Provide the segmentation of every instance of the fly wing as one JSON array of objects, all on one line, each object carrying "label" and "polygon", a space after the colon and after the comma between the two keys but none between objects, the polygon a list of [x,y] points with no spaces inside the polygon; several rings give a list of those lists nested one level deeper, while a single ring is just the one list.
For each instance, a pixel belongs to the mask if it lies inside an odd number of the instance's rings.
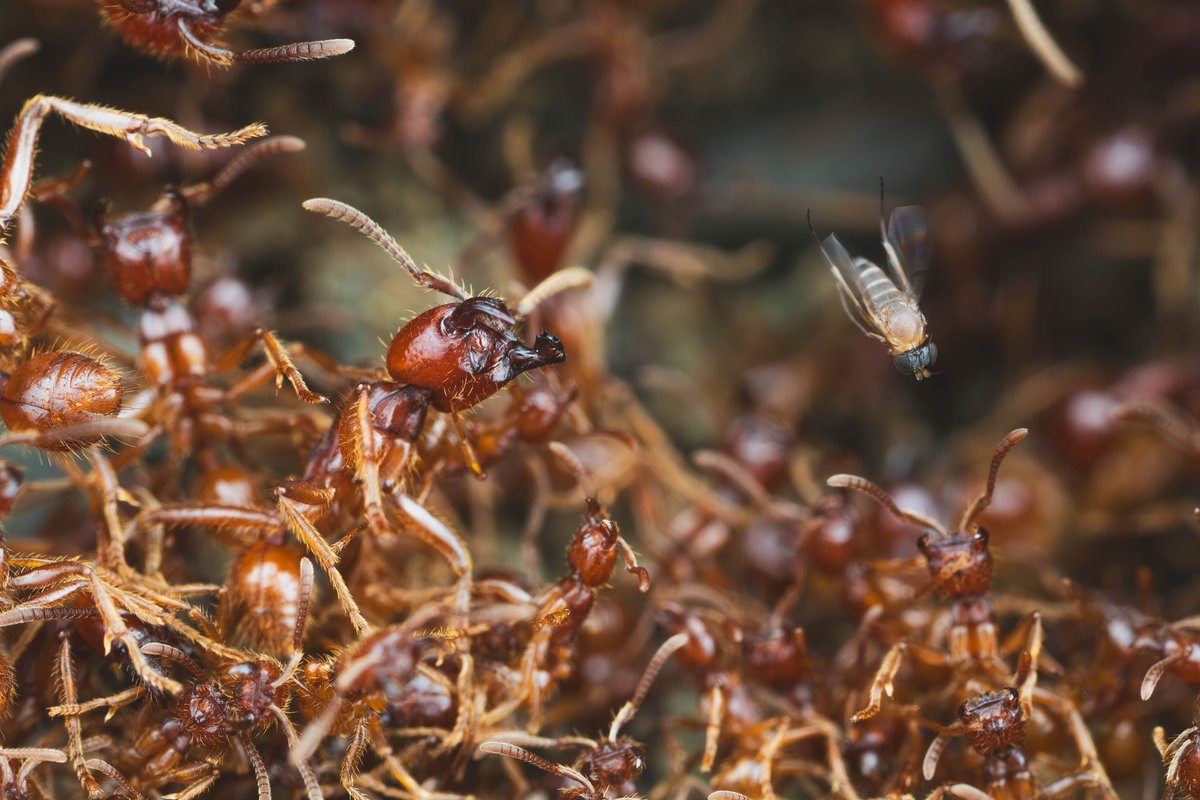
[{"label": "fly wing", "polygon": [[914,300],[918,299],[923,283],[924,276],[932,254],[932,246],[925,213],[919,206],[903,206],[895,209],[891,215],[883,239],[884,245],[897,286]]},{"label": "fly wing", "polygon": [[855,325],[866,334],[881,341],[885,341],[884,337],[878,333],[879,326],[861,299],[863,284],[857,264],[834,234],[830,234],[821,244],[821,250],[837,282],[839,297],[848,316]]}]

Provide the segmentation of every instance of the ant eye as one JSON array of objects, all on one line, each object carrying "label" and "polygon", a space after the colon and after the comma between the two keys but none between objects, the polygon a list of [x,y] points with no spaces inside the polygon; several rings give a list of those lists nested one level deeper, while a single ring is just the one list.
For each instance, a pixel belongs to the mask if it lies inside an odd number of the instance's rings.
[{"label": "ant eye", "polygon": [[917,546],[922,552],[926,552],[929,548],[932,539],[928,533],[922,533],[917,542]]},{"label": "ant eye", "polygon": [[236,10],[241,4],[242,0],[215,0],[215,4],[218,10],[222,14],[229,14]]}]

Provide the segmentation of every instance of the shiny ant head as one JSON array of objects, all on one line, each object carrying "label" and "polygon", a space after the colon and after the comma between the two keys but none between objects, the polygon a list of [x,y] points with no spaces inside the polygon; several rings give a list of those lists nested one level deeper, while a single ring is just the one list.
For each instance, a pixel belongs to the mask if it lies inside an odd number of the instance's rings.
[{"label": "shiny ant head", "polygon": [[963,703],[957,711],[964,729],[963,733],[975,750],[984,755],[1005,747],[1021,745],[1024,741],[1026,729],[1020,694],[1015,688],[1008,687],[985,693]]},{"label": "shiny ant head", "polygon": [[187,291],[191,282],[192,262],[192,239],[188,224],[188,207],[181,193],[169,193],[150,211],[129,214],[111,222],[106,219],[108,208],[102,205],[96,212],[96,227],[100,235],[102,255],[118,293],[125,301],[138,306],[145,306],[154,295],[180,296]]},{"label": "shiny ant head", "polygon": [[317,198],[305,202],[304,208],[350,224],[385,250],[421,286],[453,297],[455,302],[435,307],[417,316],[396,333],[385,359],[390,379],[429,390],[435,407],[444,412],[463,411],[485,400],[523,372],[564,361],[565,355],[560,339],[544,331],[528,347],[515,334],[519,321],[550,294],[581,283],[580,272],[560,271],[528,293],[514,311],[498,298],[472,296],[450,279],[419,269],[410,256],[384,229],[360,211],[339,201]]}]

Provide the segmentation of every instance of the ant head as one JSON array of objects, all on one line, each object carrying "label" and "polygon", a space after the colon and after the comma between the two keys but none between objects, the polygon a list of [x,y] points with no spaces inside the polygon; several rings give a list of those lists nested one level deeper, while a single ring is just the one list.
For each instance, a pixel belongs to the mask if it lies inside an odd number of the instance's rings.
[{"label": "ant head", "polygon": [[576,765],[577,769],[597,786],[606,786],[619,787],[640,777],[646,766],[645,748],[629,737],[622,736],[615,740],[604,741],[595,749],[585,754]]},{"label": "ant head", "polygon": [[108,207],[102,204],[93,217],[100,237],[102,255],[118,293],[125,301],[138,306],[145,306],[152,296],[160,294],[175,296],[183,295],[190,286],[192,266],[192,238],[188,223],[188,206],[182,194],[169,192],[149,211],[130,214],[111,222],[107,220]]},{"label": "ant head", "polygon": [[992,572],[992,560],[988,546],[989,536],[983,528],[977,528],[973,534],[958,534],[948,537],[934,537],[927,533],[923,534],[918,541],[918,547],[926,559],[929,572],[935,588],[941,597],[948,598],[985,594],[989,590]]},{"label": "ant head", "polygon": [[984,755],[1009,746],[1019,746],[1024,740],[1026,729],[1020,694],[1014,687],[1008,687],[985,693],[963,703],[957,711],[964,729],[963,733],[976,751]]}]

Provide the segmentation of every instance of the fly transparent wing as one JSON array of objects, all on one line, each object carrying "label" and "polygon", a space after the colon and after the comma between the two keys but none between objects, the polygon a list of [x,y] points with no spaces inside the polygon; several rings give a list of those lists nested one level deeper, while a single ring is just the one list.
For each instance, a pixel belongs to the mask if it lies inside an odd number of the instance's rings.
[{"label": "fly transparent wing", "polygon": [[878,326],[860,298],[862,283],[858,268],[848,252],[834,234],[830,234],[821,244],[820,248],[837,282],[839,297],[848,316],[866,334],[882,341],[883,337],[877,333]]},{"label": "fly transparent wing", "polygon": [[895,209],[890,217],[884,239],[884,245],[898,287],[915,300],[919,296],[923,283],[924,276],[932,254],[932,244],[928,231],[927,219],[924,210],[917,206],[903,206]]}]

